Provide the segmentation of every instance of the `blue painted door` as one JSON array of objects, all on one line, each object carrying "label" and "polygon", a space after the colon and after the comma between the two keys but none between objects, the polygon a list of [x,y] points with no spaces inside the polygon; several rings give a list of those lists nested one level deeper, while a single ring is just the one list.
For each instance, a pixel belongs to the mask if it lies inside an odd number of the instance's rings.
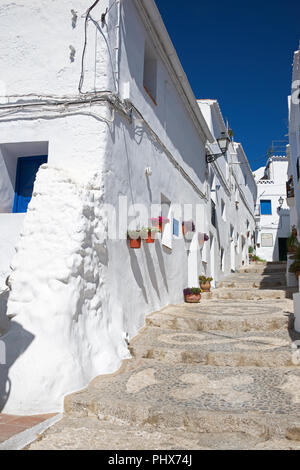
[{"label": "blue painted door", "polygon": [[36,177],[36,173],[41,165],[47,162],[47,156],[36,156],[32,157],[22,157],[18,158],[16,179],[15,194],[13,213],[23,213],[27,212],[27,208],[30,201],[32,197],[34,182]]}]

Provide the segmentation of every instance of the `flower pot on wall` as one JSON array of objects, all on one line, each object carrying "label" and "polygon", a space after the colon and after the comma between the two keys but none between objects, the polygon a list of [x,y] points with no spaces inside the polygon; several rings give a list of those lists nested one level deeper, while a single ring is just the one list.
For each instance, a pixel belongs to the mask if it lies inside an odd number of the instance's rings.
[{"label": "flower pot on wall", "polygon": [[146,243],[150,244],[155,243],[155,238],[152,237],[152,234],[150,229],[148,232],[148,237],[145,239]]},{"label": "flower pot on wall", "polygon": [[151,221],[153,227],[159,229],[157,230],[161,233],[163,232],[163,228],[164,224],[169,223],[170,221],[170,220],[165,218],[161,216],[157,218],[152,218]]},{"label": "flower pot on wall", "polygon": [[182,228],[183,236],[188,235],[186,234],[191,233],[195,232],[195,225],[193,221],[186,221],[182,222]]},{"label": "flower pot on wall", "polygon": [[137,238],[139,239],[130,239],[130,248],[137,249],[139,249],[141,246],[141,238]]}]

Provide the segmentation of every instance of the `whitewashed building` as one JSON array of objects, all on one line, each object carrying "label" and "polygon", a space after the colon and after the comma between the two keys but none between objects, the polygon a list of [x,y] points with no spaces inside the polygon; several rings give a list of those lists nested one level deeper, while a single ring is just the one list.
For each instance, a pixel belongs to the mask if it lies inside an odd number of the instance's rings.
[{"label": "whitewashed building", "polygon": [[[11,286],[5,319],[2,311],[2,341],[6,349],[6,364],[1,366],[0,389],[0,411],[22,414],[48,412],[62,410],[64,395],[85,386],[95,376],[117,370],[123,359],[128,358],[127,340],[135,336],[144,323],[146,315],[170,303],[183,302],[183,288],[197,286],[199,273],[213,274],[216,281],[229,272],[248,262],[247,246],[252,243],[255,190],[249,166],[241,145],[231,142],[226,158],[209,167],[206,162],[207,147],[216,143],[218,128],[226,130],[216,103],[207,105],[215,115],[209,124],[196,100],[156,6],[154,0],[101,0],[88,10],[86,0],[63,0],[59,2],[15,0],[12,4],[0,2],[1,25],[0,34],[1,99],[0,110],[0,269],[3,285],[9,273]],[[168,219],[153,245],[143,242],[139,250],[130,249],[126,230],[148,225],[152,217]],[[193,220],[195,228],[189,240],[182,237],[182,224]],[[212,224],[212,200],[216,205],[218,228]],[[208,242],[203,242],[204,232],[212,237]]]},{"label": "whitewashed building", "polygon": [[[288,204],[291,210],[291,224],[296,226],[299,240],[300,220],[300,188],[299,184],[300,176],[300,47],[294,54],[292,80],[291,95],[288,99],[289,107],[289,143],[288,150],[289,162],[288,185],[289,194],[287,194],[287,198]],[[294,295],[295,329],[300,333],[300,293]]]},{"label": "whitewashed building", "polygon": [[258,190],[256,211],[257,225],[256,255],[262,259],[268,261],[283,261],[287,259],[287,240],[291,232],[290,223],[290,212],[286,200],[286,184],[288,177],[288,158],[285,156],[271,156],[268,160],[266,166],[259,169],[253,173],[256,177]]},{"label": "whitewashed building", "polygon": [[[210,261],[210,274],[216,281],[221,280],[224,276],[236,271],[240,266],[249,264],[249,257],[248,250],[250,246],[254,247],[255,239],[255,224],[254,211],[257,193],[256,183],[243,148],[241,144],[231,141],[226,154],[208,165],[208,181],[211,210],[212,214],[210,228],[210,243],[206,247]],[[197,100],[211,132],[216,140],[223,133],[227,134],[228,130],[225,124],[218,102],[214,100]],[[214,145],[208,145],[213,153]]]}]

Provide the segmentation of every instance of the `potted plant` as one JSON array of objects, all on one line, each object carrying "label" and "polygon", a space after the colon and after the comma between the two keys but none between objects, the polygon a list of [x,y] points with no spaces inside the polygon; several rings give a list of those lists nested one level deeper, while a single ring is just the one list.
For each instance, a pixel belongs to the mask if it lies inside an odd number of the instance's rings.
[{"label": "potted plant", "polygon": [[289,272],[293,273],[296,275],[297,281],[300,275],[300,259],[296,259],[291,265],[289,269]]},{"label": "potted plant", "polygon": [[130,230],[127,232],[127,236],[130,241],[130,248],[137,249],[139,249],[141,246],[141,230],[135,229],[137,230]]},{"label": "potted plant", "polygon": [[201,289],[199,288],[187,288],[183,290],[184,295],[184,299],[186,303],[199,303],[201,299]]},{"label": "potted plant", "polygon": [[170,221],[170,220],[161,216],[160,217],[151,219],[151,224],[152,222],[153,227],[158,229],[158,231],[162,233],[164,224],[169,223]]},{"label": "potted plant", "polygon": [[193,221],[192,220],[190,221],[183,221],[182,224],[182,230],[184,237],[187,233],[191,233],[195,232],[195,225]]},{"label": "potted plant", "polygon": [[201,275],[199,277],[199,281],[201,289],[204,292],[210,292],[211,286],[211,282],[213,279],[212,277],[208,277]]},{"label": "potted plant", "polygon": [[287,240],[287,248],[289,253],[295,253],[298,245],[299,245],[299,243],[297,237],[297,231],[295,227],[296,226],[293,226],[292,231],[288,239]]},{"label": "potted plant", "polygon": [[249,246],[248,251],[249,255],[249,259],[251,260],[254,254],[254,250],[253,246]]},{"label": "potted plant", "polygon": [[155,242],[155,234],[159,232],[159,229],[152,227],[143,227],[141,230],[141,237],[146,243],[151,244]]}]

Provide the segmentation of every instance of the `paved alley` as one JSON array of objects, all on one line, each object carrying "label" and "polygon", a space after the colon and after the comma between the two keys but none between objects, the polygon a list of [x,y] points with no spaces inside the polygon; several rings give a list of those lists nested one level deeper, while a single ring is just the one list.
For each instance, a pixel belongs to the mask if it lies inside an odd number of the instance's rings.
[{"label": "paved alley", "polygon": [[132,359],[124,362],[121,369],[115,374],[97,377],[85,390],[66,397],[64,418],[29,447],[33,450],[42,449],[280,449],[300,449],[300,372],[296,342],[300,337],[293,330],[293,313],[292,293],[285,289],[285,264],[269,264],[265,265],[254,264],[226,278],[213,293],[204,294],[200,304],[171,305],[149,316],[145,328],[130,344]]}]

